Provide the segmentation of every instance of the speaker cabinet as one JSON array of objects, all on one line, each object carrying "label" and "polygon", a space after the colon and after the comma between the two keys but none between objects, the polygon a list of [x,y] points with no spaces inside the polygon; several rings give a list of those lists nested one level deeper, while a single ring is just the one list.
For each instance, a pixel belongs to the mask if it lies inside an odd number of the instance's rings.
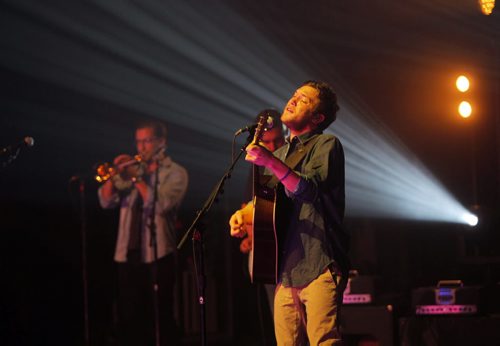
[{"label": "speaker cabinet", "polygon": [[500,345],[500,316],[415,316],[399,319],[399,328],[401,341],[400,346],[425,346],[444,345],[463,346],[467,345],[482,346]]},{"label": "speaker cabinet", "polygon": [[346,345],[350,346],[366,344],[384,346],[392,346],[394,341],[393,310],[391,305],[383,306],[359,306],[343,305],[341,309],[341,330]]}]

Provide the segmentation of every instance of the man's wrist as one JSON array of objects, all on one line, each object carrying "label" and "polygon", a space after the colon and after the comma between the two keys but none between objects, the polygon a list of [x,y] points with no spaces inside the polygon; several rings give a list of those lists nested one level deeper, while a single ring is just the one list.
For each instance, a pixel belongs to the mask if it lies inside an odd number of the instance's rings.
[{"label": "man's wrist", "polygon": [[280,178],[278,179],[282,182],[284,180],[292,173],[292,169],[290,168],[288,168],[288,169],[284,175]]}]

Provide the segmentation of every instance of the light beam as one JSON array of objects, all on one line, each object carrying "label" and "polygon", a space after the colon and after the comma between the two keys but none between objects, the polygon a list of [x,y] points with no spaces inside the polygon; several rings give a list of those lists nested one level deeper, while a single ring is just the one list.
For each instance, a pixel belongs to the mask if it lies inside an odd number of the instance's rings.
[{"label": "light beam", "polygon": [[[310,76],[309,69],[293,61],[290,55],[281,51],[250,23],[220,3],[198,3],[195,7],[186,2],[143,1],[139,3],[106,1],[59,3],[20,2],[5,1],[13,12],[0,12],[0,21],[9,23],[10,34],[1,36],[2,51],[0,64],[23,73],[120,106],[188,128],[210,138],[225,140],[229,144],[234,131],[252,120],[261,109],[272,107],[281,110],[296,87]],[[339,119],[331,128],[344,144],[346,155],[347,214],[351,216],[394,218],[472,224],[475,219],[397,138],[374,120],[359,114],[369,114],[363,106],[349,98],[342,82],[333,77],[328,77],[338,92],[341,105]],[[230,157],[216,148],[205,148],[186,140],[180,145],[172,144],[177,154],[193,171],[219,176]],[[192,179],[193,191],[205,188],[203,179]],[[70,131],[71,136],[80,136],[82,141],[91,140],[87,133]],[[87,119],[94,122],[95,128],[102,129],[103,124],[96,119]],[[239,173],[239,183],[245,181],[246,170]],[[325,66],[329,76],[335,76],[331,66]],[[30,106],[19,105],[19,113],[27,110]],[[37,125],[52,130],[43,120]],[[69,115],[60,115],[48,110],[55,118]]]}]

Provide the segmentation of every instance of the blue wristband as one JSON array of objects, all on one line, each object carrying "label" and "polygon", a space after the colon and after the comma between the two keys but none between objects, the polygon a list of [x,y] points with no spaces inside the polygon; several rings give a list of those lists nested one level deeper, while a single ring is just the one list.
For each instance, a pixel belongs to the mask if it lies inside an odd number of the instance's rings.
[{"label": "blue wristband", "polygon": [[291,167],[290,169],[289,167],[288,170],[283,177],[278,180],[282,181],[288,177],[292,171]]}]

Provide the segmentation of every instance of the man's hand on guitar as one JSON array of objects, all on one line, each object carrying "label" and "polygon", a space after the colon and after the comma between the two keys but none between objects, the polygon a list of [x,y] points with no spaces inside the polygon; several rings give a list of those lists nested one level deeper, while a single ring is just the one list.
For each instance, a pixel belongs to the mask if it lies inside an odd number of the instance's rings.
[{"label": "man's hand on guitar", "polygon": [[242,252],[244,254],[248,254],[252,249],[252,239],[250,235],[249,236],[243,239],[240,243],[240,252]]},{"label": "man's hand on guitar", "polygon": [[252,246],[253,240],[252,242],[253,234],[253,224],[247,224],[249,223],[245,224],[245,228],[247,235],[240,243],[240,251],[245,254],[247,254],[252,250]]},{"label": "man's hand on guitar", "polygon": [[275,159],[274,155],[268,150],[264,147],[259,145],[253,142],[247,146],[246,150],[247,154],[246,155],[245,160],[259,166],[268,166],[273,159]]},{"label": "man's hand on guitar", "polygon": [[230,232],[231,236],[240,238],[245,236],[247,233],[251,232],[253,217],[253,207],[252,203],[248,203],[245,207],[235,212],[231,217],[229,222],[230,228]]}]

